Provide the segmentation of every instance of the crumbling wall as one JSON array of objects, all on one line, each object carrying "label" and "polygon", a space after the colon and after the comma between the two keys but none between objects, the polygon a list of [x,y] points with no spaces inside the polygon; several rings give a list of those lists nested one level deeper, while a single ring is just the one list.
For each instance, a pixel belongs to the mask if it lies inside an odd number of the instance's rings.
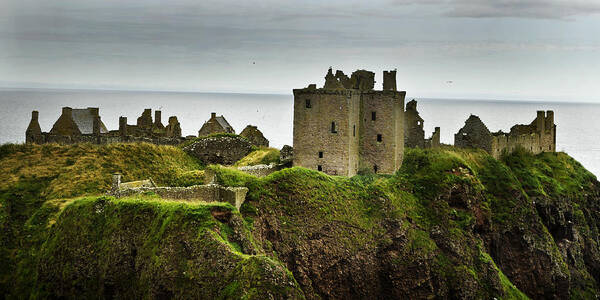
[{"label": "crumbling wall", "polygon": [[239,135],[247,139],[253,145],[259,147],[268,147],[269,145],[269,141],[264,137],[263,133],[259,130],[258,130],[257,126],[248,125]]},{"label": "crumbling wall", "polygon": [[251,175],[259,177],[262,177],[270,175],[272,173],[281,169],[280,165],[270,164],[268,165],[262,164],[260,165],[248,166],[238,167],[238,170]]},{"label": "crumbling wall", "polygon": [[81,143],[103,144],[118,143],[131,143],[144,142],[159,145],[177,145],[187,140],[187,138],[151,137],[153,138],[130,136],[120,136],[117,131],[109,134],[104,134],[98,135],[88,134],[72,136],[59,135],[55,135],[47,133],[42,133],[42,135],[36,136],[36,141],[27,141],[30,142],[39,144],[50,143],[55,143],[65,145]]},{"label": "crumbling wall", "polygon": [[123,197],[149,193],[153,193],[165,199],[194,201],[213,202],[226,202],[239,209],[245,200],[246,193],[248,192],[248,189],[244,187],[225,187],[214,184],[210,184],[206,185],[197,185],[189,187],[147,187],[120,189],[116,192],[111,192],[110,194],[116,197]]},{"label": "crumbling wall", "polygon": [[431,138],[425,140],[425,148],[438,148],[441,146],[440,139],[440,127],[435,127],[434,131],[432,134]]},{"label": "crumbling wall", "polygon": [[168,125],[164,128],[165,132],[165,136],[170,137],[181,137],[181,129],[179,121],[178,121],[176,116],[171,116],[168,121]]},{"label": "crumbling wall", "polygon": [[[169,125],[166,127],[162,126],[160,110],[155,112],[155,120],[153,123],[150,109],[145,109],[143,114],[137,120],[138,125],[127,125],[127,117],[120,116],[119,121],[119,130],[107,131],[98,114],[98,108],[87,108],[93,118],[91,133],[88,127],[88,133],[82,133],[73,117],[73,110],[69,107],[63,107],[61,115],[54,125],[50,132],[42,132],[38,120],[39,113],[36,111],[32,111],[32,118],[26,132],[26,142],[39,144],[50,143],[66,144],[85,143],[103,144],[125,142],[145,142],[164,145],[176,145],[181,143],[187,139],[181,137],[181,129],[176,117],[173,116],[169,118]],[[76,110],[76,112],[84,110]]]},{"label": "crumbling wall", "polygon": [[252,146],[249,141],[238,136],[215,136],[211,137],[201,138],[191,144],[183,148],[184,151],[206,164],[213,164],[232,165],[252,151]]},{"label": "crumbling wall", "polygon": [[413,99],[406,104],[406,110],[404,116],[404,143],[405,147],[416,148],[425,148],[425,138],[423,126],[424,126],[424,120],[420,116],[417,110],[417,101]]},{"label": "crumbling wall", "polygon": [[374,81],[375,73],[365,70],[355,70],[357,71],[353,72],[350,79],[353,85],[352,87],[353,89],[357,89],[363,91],[369,91],[374,89],[375,79]]},{"label": "crumbling wall", "polygon": [[151,114],[151,109],[145,109],[140,117],[137,118],[137,121],[136,126],[141,129],[144,130],[148,130],[152,129],[153,123],[152,117]]},{"label": "crumbling wall", "polygon": [[71,136],[80,135],[81,132],[73,119],[72,114],[72,108],[68,107],[62,107],[62,113],[58,120],[54,124],[51,130],[50,129],[50,134],[56,135]]},{"label": "crumbling wall", "polygon": [[212,183],[215,180],[208,177],[214,177],[214,173],[208,172],[205,175],[210,183],[205,185],[196,185],[188,187],[157,187],[151,179],[145,180],[121,183],[121,174],[117,173],[112,175],[112,185],[110,190],[107,194],[117,197],[122,197],[149,193],[153,193],[165,199],[194,201],[215,202],[227,202],[239,209],[245,200],[248,189],[244,187],[225,187]]},{"label": "crumbling wall", "polygon": [[467,121],[462,129],[455,136],[455,146],[461,147],[482,148],[493,156],[499,158],[505,152],[509,153],[518,148],[522,148],[535,154],[543,152],[554,152],[556,148],[556,126],[554,123],[554,115],[552,111],[537,111],[537,117],[528,125],[517,124],[513,126],[508,134],[501,131],[491,134],[478,117],[472,115]]},{"label": "crumbling wall", "polygon": [[[323,88],[326,89],[343,89],[345,88],[343,84],[341,83],[337,77],[333,75],[332,70],[332,68],[329,68],[327,73],[325,77],[325,82]],[[339,70],[335,73],[338,74]],[[340,75],[345,76],[343,73]]]},{"label": "crumbling wall", "polygon": [[489,153],[492,153],[492,142],[493,138],[491,133],[484,123],[481,120],[478,116],[472,115],[465,121],[465,125],[455,135],[455,139],[454,143],[456,147],[469,148],[478,148],[483,149]]},{"label": "crumbling wall", "polygon": [[500,131],[494,134],[491,154],[498,159],[504,152],[510,153],[517,148],[522,148],[536,154],[543,152],[552,152],[556,151],[556,126],[554,123],[554,115],[553,111],[538,111],[535,119],[528,125],[517,124],[512,127],[509,133],[505,133]]}]

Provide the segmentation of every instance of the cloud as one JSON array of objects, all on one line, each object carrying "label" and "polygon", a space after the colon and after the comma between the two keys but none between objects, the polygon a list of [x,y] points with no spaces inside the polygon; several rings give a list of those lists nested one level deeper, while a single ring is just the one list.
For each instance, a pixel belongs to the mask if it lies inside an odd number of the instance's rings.
[{"label": "cloud", "polygon": [[596,0],[393,0],[393,4],[404,6],[410,5],[425,6],[439,10],[442,15],[453,17],[484,18],[520,18],[543,19],[566,19],[572,17],[596,14],[600,13],[600,2]]}]

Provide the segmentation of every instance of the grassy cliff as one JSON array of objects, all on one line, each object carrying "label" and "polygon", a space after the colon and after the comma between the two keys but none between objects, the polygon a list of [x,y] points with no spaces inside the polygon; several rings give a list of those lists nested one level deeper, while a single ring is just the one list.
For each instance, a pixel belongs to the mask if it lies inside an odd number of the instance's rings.
[{"label": "grassy cliff", "polygon": [[[109,186],[111,172],[121,172],[127,181],[150,177],[159,184],[184,186],[202,182],[202,167],[178,148],[140,144],[100,146],[84,145],[0,146],[0,225],[3,233],[0,248],[0,264],[7,266],[0,271],[0,288],[7,296],[113,298],[309,298],[495,298],[509,299],[544,298],[590,298],[598,294],[600,255],[598,241],[600,186],[596,178],[565,153],[529,154],[520,150],[497,161],[482,151],[447,148],[432,150],[407,149],[402,169],[393,175],[369,175],[350,178],[331,176],[301,168],[284,169],[261,179],[230,169],[210,165],[221,185],[249,187],[248,199],[239,212],[227,204],[195,204],[162,200],[153,195],[121,199],[100,196]],[[274,151],[265,149],[240,164],[260,161]]]}]

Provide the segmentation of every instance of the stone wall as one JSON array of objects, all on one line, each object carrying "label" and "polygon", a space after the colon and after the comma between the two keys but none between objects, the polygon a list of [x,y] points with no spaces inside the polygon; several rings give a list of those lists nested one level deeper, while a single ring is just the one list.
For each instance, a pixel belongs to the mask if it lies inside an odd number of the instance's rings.
[{"label": "stone wall", "polygon": [[424,120],[420,116],[417,110],[417,103],[414,99],[409,102],[406,105],[405,117],[404,121],[404,141],[405,147],[416,148],[425,148],[425,136],[423,127],[424,125]]},{"label": "stone wall", "polygon": [[501,131],[493,134],[492,145],[492,150],[491,154],[498,159],[504,152],[510,153],[519,147],[536,154],[543,152],[556,152],[556,126],[554,123],[554,115],[553,111],[538,111],[536,118],[528,125],[514,125],[509,133],[505,133]]},{"label": "stone wall", "polygon": [[360,169],[369,172],[391,174],[400,168],[402,162],[404,147],[404,102],[405,92],[389,91],[370,91],[361,93],[361,119],[360,130],[361,134],[360,141]]},{"label": "stone wall", "polygon": [[89,133],[82,132],[71,115],[82,110],[74,110],[68,107],[64,107],[61,115],[54,125],[50,132],[42,132],[39,125],[38,120],[39,113],[36,111],[32,111],[32,118],[26,132],[26,142],[39,144],[50,143],[66,144],[85,143],[103,144],[114,143],[143,142],[164,145],[177,145],[187,140],[181,137],[181,128],[176,116],[170,116],[168,126],[164,127],[161,122],[161,111],[155,111],[155,121],[152,120],[151,109],[145,109],[141,116],[137,118],[136,125],[128,125],[126,117],[119,117],[119,130],[107,131],[98,114],[98,108],[87,108],[93,115],[93,130],[88,130]]},{"label": "stone wall", "polygon": [[528,125],[514,125],[509,133],[505,133],[501,131],[492,134],[478,117],[471,115],[464,125],[455,136],[455,146],[460,147],[479,148],[483,149],[498,159],[505,152],[509,153],[518,148],[522,148],[535,154],[543,152],[552,152],[556,151],[556,126],[554,123],[554,115],[552,111],[537,111],[537,117]]},{"label": "stone wall", "polygon": [[131,136],[121,136],[112,131],[111,134],[100,134],[102,135],[85,134],[69,136],[61,135],[56,135],[48,133],[42,133],[41,135],[27,136],[27,142],[40,144],[51,143],[55,143],[64,145],[80,143],[105,144],[116,143],[126,143],[143,142],[161,145],[177,145],[187,140],[184,138],[157,137],[152,138]]},{"label": "stone wall", "polygon": [[294,165],[322,171],[328,174],[350,176],[356,174],[358,170],[359,118],[360,106],[360,93],[354,90],[338,89],[320,89],[316,90],[308,89],[296,89],[294,93],[294,125],[293,129]]},{"label": "stone wall", "polygon": [[252,151],[252,146],[249,141],[238,136],[214,136],[212,137],[200,138],[191,144],[183,148],[184,151],[197,158],[205,164],[213,164],[232,165]]},{"label": "stone wall", "polygon": [[112,175],[112,184],[111,189],[107,194],[117,197],[122,197],[149,193],[153,193],[165,199],[194,201],[215,202],[227,202],[239,209],[245,200],[245,196],[248,191],[246,187],[224,187],[213,183],[215,174],[207,170],[205,173],[206,178],[209,184],[203,185],[197,185],[189,187],[157,187],[151,179],[145,180],[121,183],[122,176],[118,173]]},{"label": "stone wall", "polygon": [[189,187],[150,187],[130,188],[120,189],[116,191],[113,191],[109,194],[118,197],[122,197],[149,193],[153,193],[165,199],[195,201],[212,202],[226,202],[239,209],[245,200],[246,193],[248,192],[248,189],[244,187],[225,187],[214,184],[209,184],[207,185],[197,185]]},{"label": "stone wall", "polygon": [[440,127],[435,127],[434,131],[432,134],[431,138],[427,139],[426,139],[424,144],[425,148],[438,148],[441,146],[440,137]]},{"label": "stone wall", "polygon": [[470,115],[470,117],[465,121],[465,125],[455,135],[454,145],[457,147],[468,148],[478,148],[483,149],[489,153],[492,153],[492,141],[493,137],[487,126],[483,123],[479,117],[474,115]]},{"label": "stone wall", "polygon": [[237,167],[238,170],[251,175],[259,177],[263,177],[268,175],[281,169],[280,166],[274,164],[266,165],[262,164],[260,165]]}]

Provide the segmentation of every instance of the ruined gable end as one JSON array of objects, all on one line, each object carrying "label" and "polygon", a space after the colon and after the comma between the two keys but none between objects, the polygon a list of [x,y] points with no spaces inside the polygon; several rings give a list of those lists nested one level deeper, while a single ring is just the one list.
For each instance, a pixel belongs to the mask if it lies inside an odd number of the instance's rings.
[{"label": "ruined gable end", "polygon": [[247,139],[253,145],[259,147],[268,147],[269,145],[269,141],[264,137],[263,133],[259,130],[258,130],[257,126],[248,125],[239,135]]},{"label": "ruined gable end", "polygon": [[68,107],[62,107],[62,113],[58,120],[54,124],[49,134],[57,135],[68,136],[80,135],[82,133],[75,122],[74,123],[72,112],[72,108]]},{"label": "ruined gable end", "polygon": [[236,134],[232,127],[226,119],[222,116],[217,116],[215,112],[212,112],[209,120],[205,122],[199,131],[198,134],[199,137],[206,136],[213,134],[222,133],[227,133]]},{"label": "ruined gable end", "polygon": [[454,142],[455,146],[463,148],[478,148],[483,149],[489,153],[492,153],[492,135],[488,128],[481,120],[478,116],[472,115],[465,121],[465,125],[455,135],[455,140]]},{"label": "ruined gable end", "polygon": [[32,114],[30,122],[26,130],[26,143],[43,143],[43,138],[41,128],[38,121],[39,113],[38,111],[32,111]]},{"label": "ruined gable end", "polygon": [[468,119],[464,126],[455,136],[455,146],[461,147],[482,148],[496,158],[500,158],[503,153],[509,153],[519,148],[529,151],[534,154],[545,152],[552,152],[556,151],[556,126],[554,123],[554,115],[552,111],[537,111],[536,118],[528,125],[519,124],[512,126],[509,133],[505,133],[500,131],[491,134],[488,142],[488,130],[478,117],[472,116]]}]

